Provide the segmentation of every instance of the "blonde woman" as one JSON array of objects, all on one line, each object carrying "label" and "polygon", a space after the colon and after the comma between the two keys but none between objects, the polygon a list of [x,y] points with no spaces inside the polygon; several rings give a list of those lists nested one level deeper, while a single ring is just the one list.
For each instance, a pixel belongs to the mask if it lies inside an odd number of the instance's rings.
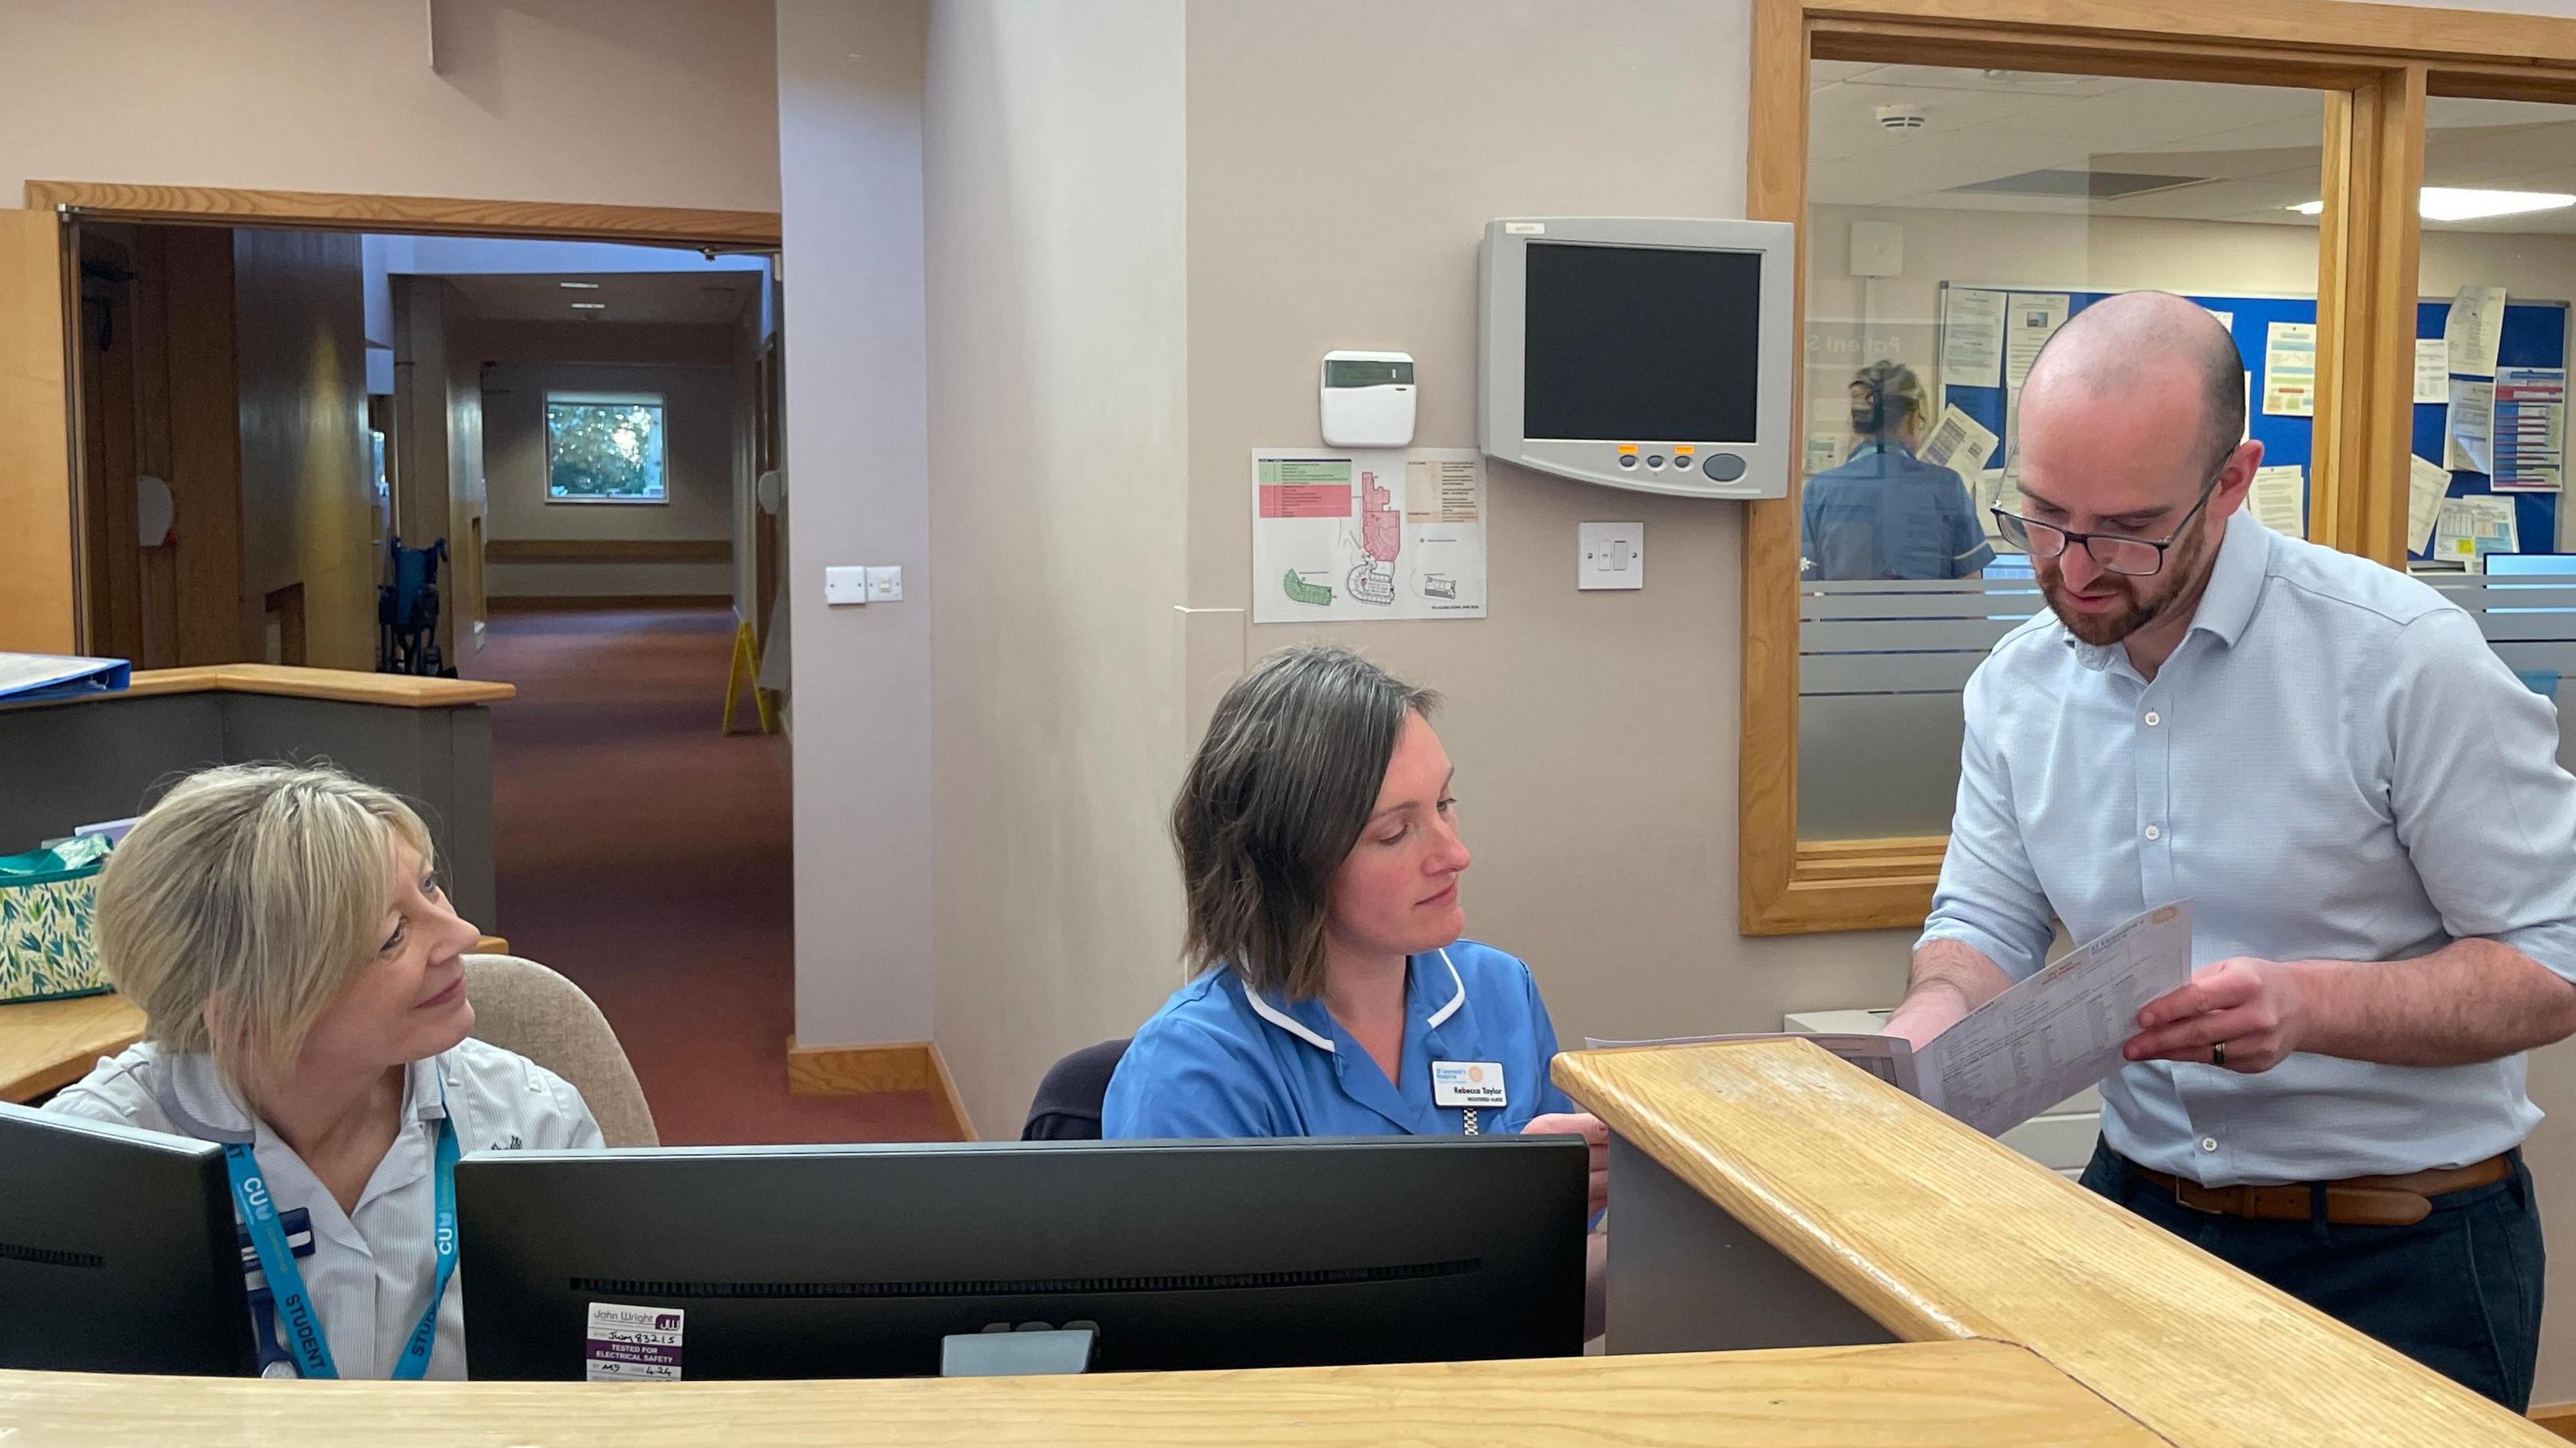
[{"label": "blonde woman", "polygon": [[461,1150],[602,1146],[600,1130],[574,1087],[526,1059],[474,1039],[461,962],[479,934],[455,913],[433,877],[432,845],[420,818],[397,798],[330,770],[234,765],[191,776],[146,814],[112,856],[101,877],[95,910],[99,950],[109,979],[147,1014],[146,1039],[63,1092],[46,1109],[219,1142],[226,1147],[264,1376],[461,1379],[465,1361],[461,1299],[456,1287],[453,1166]]}]

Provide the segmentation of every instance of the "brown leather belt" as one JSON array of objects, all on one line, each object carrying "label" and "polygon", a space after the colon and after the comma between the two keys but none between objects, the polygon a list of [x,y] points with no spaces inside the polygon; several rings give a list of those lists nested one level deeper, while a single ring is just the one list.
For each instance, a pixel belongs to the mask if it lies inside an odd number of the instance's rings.
[{"label": "brown leather belt", "polygon": [[2323,1185],[2327,1220],[2336,1224],[2402,1226],[2416,1224],[2430,1214],[2432,1197],[2503,1181],[2512,1172],[2509,1156],[2499,1155],[2463,1167],[2432,1169],[2396,1176],[2367,1176],[2316,1184],[2212,1187],[2126,1162],[2130,1173],[2171,1193],[2180,1205],[2202,1212],[2264,1220],[2309,1221],[2312,1216],[2312,1186]]}]

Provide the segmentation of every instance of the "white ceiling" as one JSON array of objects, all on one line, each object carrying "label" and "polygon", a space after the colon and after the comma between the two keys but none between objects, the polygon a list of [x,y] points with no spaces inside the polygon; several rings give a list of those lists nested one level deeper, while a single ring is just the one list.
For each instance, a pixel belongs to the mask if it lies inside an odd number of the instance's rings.
[{"label": "white ceiling", "polygon": [[[2324,96],[2317,90],[1821,61],[1811,70],[1810,200],[1822,204],[2202,219],[2314,226],[2287,208],[2320,196]],[[2426,184],[2576,192],[2576,107],[2436,97],[2428,103]],[[2117,201],[1961,193],[1949,188],[2050,168],[2208,178],[2196,184]],[[2460,224],[2458,230],[2576,234],[2576,207],[2556,212]],[[1920,110],[1927,122],[1919,131],[1887,131],[1875,116],[1887,104]]]},{"label": "white ceiling", "polygon": [[[709,325],[732,325],[759,294],[760,272],[726,272],[661,272],[450,275],[447,280],[484,320]],[[597,283],[596,289],[571,289],[560,285],[567,280]],[[603,303],[601,310],[575,309],[573,302]]]}]

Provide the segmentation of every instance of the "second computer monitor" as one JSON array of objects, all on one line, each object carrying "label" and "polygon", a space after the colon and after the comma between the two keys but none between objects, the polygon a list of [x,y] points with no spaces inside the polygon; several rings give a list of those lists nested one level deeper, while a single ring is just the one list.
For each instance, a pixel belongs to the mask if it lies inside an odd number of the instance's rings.
[{"label": "second computer monitor", "polygon": [[1097,1329],[1094,1370],[1226,1368],[1573,1355],[1582,1348],[1586,1150],[1577,1140],[1501,1137],[1139,1143],[1075,1142],[473,1154],[458,1169],[469,1371],[477,1379],[579,1379],[586,1375],[731,1379],[936,1375],[948,1336],[1080,1324]]}]

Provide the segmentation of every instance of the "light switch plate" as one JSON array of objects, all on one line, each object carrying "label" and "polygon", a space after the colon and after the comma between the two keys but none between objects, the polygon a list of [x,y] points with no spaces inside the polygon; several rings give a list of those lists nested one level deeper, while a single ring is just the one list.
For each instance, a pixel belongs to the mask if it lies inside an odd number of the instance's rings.
[{"label": "light switch plate", "polygon": [[867,602],[886,602],[901,601],[903,597],[902,570],[900,566],[870,566],[865,569],[867,588]]},{"label": "light switch plate", "polygon": [[1578,524],[1578,587],[1582,590],[1643,588],[1643,522],[1586,522]]},{"label": "light switch plate", "polygon": [[868,601],[867,568],[858,566],[832,566],[825,569],[825,598],[828,606],[863,605]]}]

